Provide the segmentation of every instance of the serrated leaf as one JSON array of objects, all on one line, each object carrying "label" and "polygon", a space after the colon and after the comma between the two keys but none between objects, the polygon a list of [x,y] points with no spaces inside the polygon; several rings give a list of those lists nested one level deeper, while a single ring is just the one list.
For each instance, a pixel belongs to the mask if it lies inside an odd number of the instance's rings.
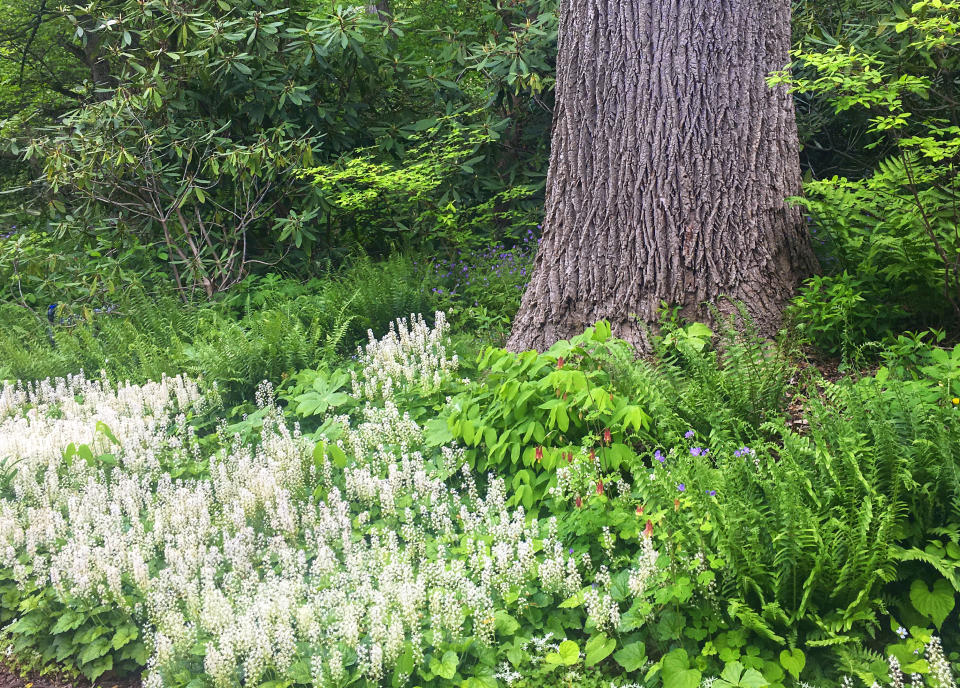
[{"label": "serrated leaf", "polygon": [[55,635],[78,628],[85,621],[85,616],[73,610],[67,610],[64,614],[59,617],[56,623],[50,631],[51,634]]}]

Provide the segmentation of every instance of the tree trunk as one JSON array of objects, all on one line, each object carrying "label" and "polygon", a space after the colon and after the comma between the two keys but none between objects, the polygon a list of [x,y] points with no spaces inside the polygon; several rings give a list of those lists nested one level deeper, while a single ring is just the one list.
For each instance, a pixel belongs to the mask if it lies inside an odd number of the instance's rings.
[{"label": "tree trunk", "polygon": [[798,281],[817,268],[800,211],[783,200],[800,192],[797,134],[791,97],[784,88],[769,88],[765,76],[789,62],[790,0],[561,0],[556,100],[544,231],[532,276],[507,345],[514,350],[547,348],[556,340],[573,336],[600,319],[609,319],[616,333],[646,351],[661,302],[680,306],[682,318],[712,321],[708,305],[723,295],[744,302],[761,332],[772,335],[780,324],[782,312]]},{"label": "tree trunk", "polygon": [[367,13],[375,15],[380,19],[385,20],[391,18],[392,14],[389,0],[379,0],[376,2],[367,3]]}]

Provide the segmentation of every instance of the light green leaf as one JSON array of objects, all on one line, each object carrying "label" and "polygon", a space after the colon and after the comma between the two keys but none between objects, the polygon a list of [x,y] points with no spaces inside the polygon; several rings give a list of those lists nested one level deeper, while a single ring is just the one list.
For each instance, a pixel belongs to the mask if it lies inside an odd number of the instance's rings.
[{"label": "light green leaf", "polygon": [[430,660],[430,670],[435,674],[449,680],[453,678],[456,673],[459,662],[459,658],[455,652],[447,650],[439,661],[435,657]]},{"label": "light green leaf", "polygon": [[947,580],[940,578],[934,584],[932,588],[928,588],[926,582],[918,579],[913,581],[910,590],[910,601],[919,612],[932,620],[939,630],[944,621],[955,607],[954,591]]},{"label": "light green leaf", "polygon": [[626,645],[616,652],[613,656],[615,661],[628,672],[634,672],[640,669],[646,663],[645,647],[644,643],[638,641]]},{"label": "light green leaf", "polygon": [[792,650],[784,650],[780,652],[779,658],[781,666],[787,671],[797,680],[805,665],[805,655],[801,650],[796,648]]},{"label": "light green leaf", "polygon": [[578,662],[580,653],[579,648],[576,642],[569,640],[564,640],[558,647],[558,651],[549,653],[545,657],[546,664],[572,666]]},{"label": "light green leaf", "polygon": [[698,688],[702,674],[694,669],[689,668],[689,659],[685,650],[678,648],[664,656],[662,665],[663,681],[664,688]]},{"label": "light green leaf", "polygon": [[616,640],[612,638],[608,638],[603,632],[590,637],[585,647],[585,666],[589,667],[596,664],[612,654],[616,646]]}]

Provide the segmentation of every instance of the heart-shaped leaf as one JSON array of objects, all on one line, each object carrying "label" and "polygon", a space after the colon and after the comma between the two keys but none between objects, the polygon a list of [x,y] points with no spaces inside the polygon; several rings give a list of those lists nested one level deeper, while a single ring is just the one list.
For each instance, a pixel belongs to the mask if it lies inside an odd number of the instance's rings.
[{"label": "heart-shaped leaf", "polygon": [[779,658],[781,666],[787,671],[797,680],[804,667],[806,662],[804,653],[800,649],[796,649],[790,650],[784,650],[780,652]]},{"label": "heart-shaped leaf", "polygon": [[939,630],[943,622],[955,607],[955,598],[953,589],[946,579],[941,578],[935,582],[932,588],[928,588],[926,582],[918,579],[913,581],[910,590],[910,601],[919,612],[932,620]]},{"label": "heart-shaped leaf", "polygon": [[579,661],[579,647],[576,642],[569,640],[564,640],[558,647],[558,651],[549,653],[545,656],[545,661],[550,664],[557,665],[571,666]]},{"label": "heart-shaped leaf", "polygon": [[455,652],[451,651],[445,651],[440,661],[433,657],[430,662],[430,670],[435,674],[449,680],[453,678],[456,673],[457,668],[459,664],[459,658]]},{"label": "heart-shaped leaf", "polygon": [[700,683],[701,675],[699,671],[689,668],[689,659],[685,650],[678,648],[664,656],[662,667],[664,688],[698,688]]},{"label": "heart-shaped leaf", "polygon": [[638,670],[646,663],[645,647],[644,643],[638,641],[626,645],[613,655],[615,661],[628,672],[633,672]]}]

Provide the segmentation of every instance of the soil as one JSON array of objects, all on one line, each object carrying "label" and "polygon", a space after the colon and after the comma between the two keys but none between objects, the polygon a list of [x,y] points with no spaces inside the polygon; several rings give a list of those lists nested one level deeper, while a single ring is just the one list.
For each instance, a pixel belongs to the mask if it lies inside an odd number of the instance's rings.
[{"label": "soil", "polygon": [[[4,666],[0,666],[0,688],[93,688],[93,684],[83,678],[74,679],[67,676],[54,674],[41,676],[28,675],[24,677],[17,671]],[[97,688],[141,688],[141,682],[139,678],[125,678],[121,679],[114,677],[104,676],[95,683]]]}]

